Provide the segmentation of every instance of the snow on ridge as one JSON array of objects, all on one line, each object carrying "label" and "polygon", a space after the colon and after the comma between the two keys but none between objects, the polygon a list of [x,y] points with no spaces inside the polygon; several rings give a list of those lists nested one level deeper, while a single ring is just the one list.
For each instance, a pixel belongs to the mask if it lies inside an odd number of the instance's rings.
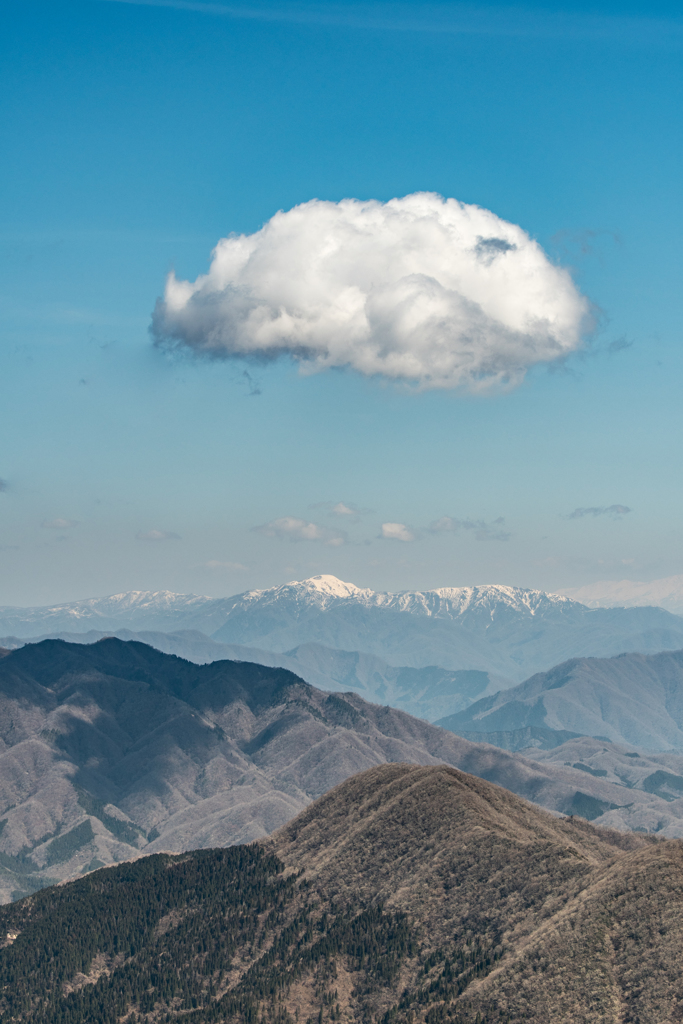
[{"label": "snow on ridge", "polygon": [[346,583],[331,575],[320,575],[301,581],[292,581],[269,589],[247,591],[235,600],[248,605],[261,602],[271,604],[280,601],[281,599],[294,601],[299,604],[308,605],[314,604],[322,609],[335,602],[357,599],[359,595],[373,594],[373,592],[359,588],[352,584]]},{"label": "snow on ridge", "polygon": [[103,597],[32,608],[2,608],[3,613],[23,613],[30,618],[48,619],[61,615],[76,623],[103,618],[119,618],[135,612],[183,613],[226,602],[226,618],[232,609],[284,603],[293,604],[301,609],[314,607],[323,610],[342,605],[357,605],[428,617],[455,618],[470,611],[491,614],[505,606],[534,615],[538,611],[552,607],[577,605],[578,601],[568,596],[495,584],[467,587],[438,588],[424,591],[382,592],[345,582],[330,574],[322,574],[300,581],[291,581],[272,588],[248,591],[230,598],[214,598],[192,594],[178,594],[169,590],[124,592]]},{"label": "snow on ridge", "polygon": [[477,610],[492,615],[503,606],[534,615],[541,610],[563,606],[574,606],[578,603],[567,596],[495,584],[471,587],[441,588],[426,591],[378,592],[342,581],[331,575],[320,575],[301,581],[292,581],[276,587],[246,592],[235,599],[235,606],[274,605],[282,602],[302,607],[316,607],[322,610],[341,605],[354,604],[428,617],[455,618],[469,611]]},{"label": "snow on ridge", "polygon": [[178,594],[171,591],[130,591],[98,598],[83,599],[75,602],[29,607],[4,606],[0,611],[4,613],[15,613],[20,612],[39,615],[55,615],[60,614],[78,619],[96,617],[132,610],[154,608],[168,610],[174,607],[187,607],[212,601],[216,599],[192,594]]}]

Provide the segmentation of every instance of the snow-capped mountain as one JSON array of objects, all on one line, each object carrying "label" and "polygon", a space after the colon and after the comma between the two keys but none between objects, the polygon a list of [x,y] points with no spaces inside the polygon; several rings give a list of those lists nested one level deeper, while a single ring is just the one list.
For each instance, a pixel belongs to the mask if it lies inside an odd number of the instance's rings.
[{"label": "snow-capped mountain", "polygon": [[149,629],[158,630],[197,629],[209,635],[213,634],[233,616],[247,610],[286,607],[292,611],[325,611],[345,604],[369,608],[379,608],[417,615],[452,618],[476,611],[490,614],[505,605],[532,613],[550,604],[573,604],[570,598],[511,587],[489,586],[466,588],[447,588],[424,592],[385,593],[357,587],[329,575],[321,575],[302,581],[295,581],[264,590],[255,590],[227,598],[179,594],[168,591],[135,591],[63,604],[31,608],[0,607],[0,634],[28,637],[58,631],[82,632],[92,629]]},{"label": "snow-capped mountain", "polygon": [[567,595],[590,607],[639,607],[653,605],[662,607],[677,615],[683,615],[683,575],[678,575],[647,582],[638,582],[630,580],[610,581],[601,581],[579,588],[565,591]]},{"label": "snow-capped mountain", "polygon": [[419,668],[438,666],[453,671],[484,670],[507,686],[574,656],[607,656],[628,651],[652,652],[683,648],[683,620],[659,608],[591,609],[565,596],[498,585],[440,589],[422,592],[384,593],[358,587],[328,575],[317,577],[220,599],[159,592],[138,592],[41,609],[0,609],[0,635],[35,636],[60,630],[119,629],[173,631],[195,629],[222,643],[284,653],[306,644],[318,644],[335,650],[372,655],[392,666]]},{"label": "snow-capped mountain", "polygon": [[351,605],[389,610],[413,615],[455,619],[469,613],[483,614],[491,616],[505,608],[532,615],[554,607],[567,606],[577,603],[565,596],[498,585],[487,585],[475,587],[444,588],[427,591],[410,591],[397,593],[379,592],[357,587],[329,575],[320,575],[300,582],[296,581],[266,590],[250,591],[237,596],[243,607],[262,607],[291,604],[304,608],[327,610],[344,605]]},{"label": "snow-capped mountain", "polygon": [[309,643],[378,656],[390,664],[419,668],[434,664],[452,670],[481,669],[508,681],[521,679],[573,656],[605,656],[626,651],[651,652],[683,646],[683,620],[659,608],[591,609],[562,595],[495,585],[392,594],[358,588],[327,575],[262,591],[251,591],[233,598],[224,624],[212,634],[215,640],[281,652]]},{"label": "snow-capped mountain", "polygon": [[70,603],[31,608],[0,607],[0,634],[28,637],[59,631],[86,632],[91,629],[105,630],[118,628],[163,630],[199,628],[202,632],[211,633],[225,622],[225,615],[221,610],[224,603],[229,603],[231,599],[216,599],[204,596],[175,594],[169,591],[134,591],[100,598],[93,598]]}]

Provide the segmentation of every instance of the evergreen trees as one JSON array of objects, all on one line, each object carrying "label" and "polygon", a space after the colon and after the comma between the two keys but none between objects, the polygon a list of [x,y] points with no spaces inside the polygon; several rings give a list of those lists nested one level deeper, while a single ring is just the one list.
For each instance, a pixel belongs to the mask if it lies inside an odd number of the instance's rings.
[{"label": "evergreen trees", "polygon": [[0,933],[10,937],[0,953],[0,1021],[36,1024],[118,1024],[123,1019],[132,1024],[150,1020],[194,1024],[291,1022],[282,1002],[293,984],[314,972],[318,982],[321,1021],[340,1019],[339,1003],[330,987],[339,957],[357,977],[359,999],[396,982],[402,963],[418,950],[405,914],[387,913],[378,905],[363,909],[322,907],[318,896],[294,875],[284,877],[282,863],[255,845],[177,855],[156,855],[95,873],[64,886],[47,889],[0,910]]}]

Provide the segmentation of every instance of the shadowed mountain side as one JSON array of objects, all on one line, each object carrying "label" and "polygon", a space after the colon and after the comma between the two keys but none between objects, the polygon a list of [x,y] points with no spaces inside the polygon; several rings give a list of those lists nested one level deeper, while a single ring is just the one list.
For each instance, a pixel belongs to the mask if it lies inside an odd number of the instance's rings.
[{"label": "shadowed mountain side", "polygon": [[683,848],[680,842],[596,829],[581,819],[557,819],[500,788],[450,767],[394,764],[375,767],[342,783],[267,840],[248,846],[148,857],[100,872],[0,909],[0,934],[7,935],[0,959],[0,1022],[20,1024],[75,1024],[158,1021],[168,1024],[315,1024],[496,1024],[501,1021],[564,1024],[660,1024],[680,1020],[683,1002],[680,948],[683,937]]},{"label": "shadowed mountain side", "polygon": [[477,745],[397,710],[367,703],[354,693],[332,694],[315,689],[285,670],[231,661],[198,666],[138,643],[107,639],[91,646],[52,641],[25,646],[0,660],[0,890],[5,899],[39,887],[48,879],[58,879],[155,850],[177,851],[254,840],[283,825],[308,803],[356,772],[385,762],[448,763],[495,782],[553,810],[601,820],[606,813],[621,827],[680,834],[683,805],[656,792],[630,791],[579,770],[555,764],[542,765],[487,745]]},{"label": "shadowed mountain side", "polygon": [[196,631],[181,631],[170,633],[150,631],[134,632],[125,628],[107,632],[91,630],[86,633],[65,632],[27,639],[9,637],[0,639],[0,644],[9,649],[18,649],[26,643],[36,643],[46,639],[60,639],[72,643],[92,643],[111,636],[127,641],[134,640],[147,644],[158,650],[201,664],[222,660],[247,661],[263,665],[285,668],[311,684],[327,691],[354,690],[367,700],[388,704],[430,721],[465,708],[485,692],[497,692],[501,687],[513,685],[512,681],[490,677],[487,673],[474,670],[451,671],[434,666],[419,668],[394,667],[377,657],[356,652],[335,650],[318,644],[306,644],[286,653],[276,653],[238,645],[222,644]]},{"label": "shadowed mountain side", "polygon": [[[440,720],[439,724],[459,734],[466,733],[470,739],[495,742],[496,734],[503,734],[503,746],[515,748],[513,731],[520,731],[520,746],[526,746],[523,737],[524,730],[565,730],[576,735],[601,737],[615,743],[657,751],[683,750],[683,650],[652,655],[626,654],[608,659],[574,659],[533,677],[513,689],[480,699],[463,712]],[[547,741],[543,746],[556,745]]]}]

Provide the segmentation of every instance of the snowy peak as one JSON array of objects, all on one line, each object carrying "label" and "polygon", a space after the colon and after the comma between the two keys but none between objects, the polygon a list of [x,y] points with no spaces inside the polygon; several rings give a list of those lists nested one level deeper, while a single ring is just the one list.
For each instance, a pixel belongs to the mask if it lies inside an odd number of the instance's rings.
[{"label": "snowy peak", "polygon": [[320,575],[301,581],[293,581],[278,587],[246,593],[235,598],[235,608],[241,603],[252,605],[288,605],[326,610],[342,605],[381,609],[413,615],[456,619],[467,613],[492,614],[507,610],[527,615],[554,608],[576,605],[569,597],[543,592],[499,585],[486,585],[477,587],[443,588],[426,591],[378,592],[342,581],[332,575]]},{"label": "snowy peak", "polygon": [[253,590],[228,598],[213,598],[192,594],[179,594],[169,591],[133,591],[68,603],[32,608],[0,608],[0,635],[30,636],[53,630],[86,630],[91,628],[170,629],[196,628],[212,634],[233,615],[257,608],[272,607],[296,616],[311,611],[325,612],[337,608],[379,609],[420,617],[459,619],[466,615],[493,616],[508,611],[531,616],[561,605],[580,607],[568,597],[518,588],[495,585],[400,592],[378,592],[343,581],[332,575],[326,574],[262,590]]},{"label": "snowy peak", "polygon": [[235,601],[243,601],[252,604],[257,602],[263,604],[290,602],[324,608],[334,602],[357,598],[359,595],[373,593],[369,591],[364,591],[352,584],[346,583],[331,575],[318,575],[302,581],[292,581],[282,585],[264,590],[249,591],[242,595],[238,595]]},{"label": "snowy peak", "polygon": [[197,631],[219,642],[283,654],[308,644],[375,657],[392,666],[488,672],[499,682],[517,682],[570,657],[605,656],[631,651],[650,652],[683,648],[683,621],[660,608],[591,609],[566,596],[501,585],[488,585],[390,593],[361,588],[330,575],[317,576],[227,598],[213,598],[162,591],[136,591],[45,608],[0,609],[0,637],[29,638],[53,633],[119,630],[164,632]]}]

